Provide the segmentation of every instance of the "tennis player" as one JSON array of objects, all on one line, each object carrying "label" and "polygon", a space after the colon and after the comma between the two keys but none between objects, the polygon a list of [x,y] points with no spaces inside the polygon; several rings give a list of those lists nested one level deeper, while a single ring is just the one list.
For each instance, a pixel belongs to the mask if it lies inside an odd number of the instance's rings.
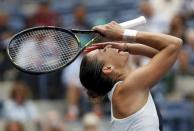
[{"label": "tennis player", "polygon": [[[94,27],[94,30],[98,31],[111,41],[124,41],[127,43],[115,42],[109,42],[96,44],[86,49],[87,54],[83,58],[80,68],[80,80],[83,85],[87,90],[89,96],[94,98],[104,96],[105,96],[107,93],[111,103],[111,115],[112,119],[111,126],[111,131],[163,131],[160,127],[159,117],[157,113],[156,107],[152,97],[150,93],[150,89],[167,73],[175,62],[181,48],[182,40],[178,38],[171,36],[163,34],[144,32],[133,30],[125,30],[120,27],[116,22],[111,22],[111,23]],[[139,55],[146,56],[151,58],[150,62],[147,65],[134,69],[131,65],[129,58],[130,55]]]}]

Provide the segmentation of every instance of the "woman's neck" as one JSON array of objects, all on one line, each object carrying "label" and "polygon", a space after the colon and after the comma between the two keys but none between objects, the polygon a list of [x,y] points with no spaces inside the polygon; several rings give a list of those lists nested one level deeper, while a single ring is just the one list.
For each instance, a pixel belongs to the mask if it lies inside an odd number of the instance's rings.
[{"label": "woman's neck", "polygon": [[133,70],[130,65],[128,66],[127,67],[123,69],[118,78],[120,79],[118,80],[124,80],[132,71]]}]

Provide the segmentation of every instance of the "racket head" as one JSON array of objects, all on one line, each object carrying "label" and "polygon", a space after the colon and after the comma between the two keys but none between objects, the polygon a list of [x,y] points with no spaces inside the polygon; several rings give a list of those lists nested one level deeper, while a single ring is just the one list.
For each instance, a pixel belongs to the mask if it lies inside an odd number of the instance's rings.
[{"label": "racket head", "polygon": [[[81,49],[81,45],[79,40],[76,35],[69,30],[64,29],[59,27],[49,26],[38,26],[40,27],[35,27],[24,30],[14,35],[11,39],[6,49],[9,58],[12,64],[18,69],[23,72],[31,74],[37,74],[35,75],[41,74],[50,73],[60,69],[68,65],[74,61],[77,57],[84,49],[85,48]],[[36,46],[36,42],[40,42],[39,46],[41,43],[41,39],[43,39],[51,44],[55,43],[55,50],[48,52],[48,48],[40,47],[44,50],[46,54],[42,53],[38,54],[35,59],[37,59],[37,57],[41,58],[48,57],[43,55],[49,55],[49,53],[58,52],[58,57],[61,57],[57,59],[59,62],[53,62],[53,65],[50,65],[47,67],[48,62],[52,60],[45,61],[41,64],[37,64],[32,61],[31,62],[29,61],[34,59],[31,55],[31,54],[35,55],[38,53],[31,50],[29,49],[35,46]],[[69,55],[70,58],[64,62],[60,61],[63,60],[63,56],[65,56],[66,58],[67,52],[71,52]],[[34,39],[35,37],[35,42],[31,41],[32,43],[31,42],[32,47],[30,47],[30,40]],[[27,59],[25,60],[21,63],[18,62],[17,59],[21,61],[22,61],[23,58]],[[50,40],[54,40],[54,42],[53,43],[48,41],[48,37]],[[20,52],[25,51],[26,50],[24,49],[26,48],[27,49],[26,54]],[[56,37],[62,41],[58,41],[55,37]],[[68,50],[64,53],[64,48]],[[64,41],[68,38],[69,42]],[[73,47],[68,49],[67,48],[67,47]],[[43,43],[46,45],[49,43]],[[60,42],[63,41],[63,43]],[[71,44],[71,46],[68,45]],[[24,48],[25,45],[26,47]],[[57,58],[57,54],[56,57]]]}]

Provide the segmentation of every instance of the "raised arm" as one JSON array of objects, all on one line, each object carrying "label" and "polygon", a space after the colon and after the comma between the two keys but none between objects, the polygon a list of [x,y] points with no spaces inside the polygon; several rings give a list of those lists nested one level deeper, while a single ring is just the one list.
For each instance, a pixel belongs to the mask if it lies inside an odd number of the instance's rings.
[{"label": "raised arm", "polygon": [[178,55],[181,48],[181,43],[182,43],[181,39],[172,36],[161,34],[152,33],[144,32],[138,32],[135,39],[136,39],[136,42],[149,46],[158,50],[160,51],[150,60],[149,64],[139,68],[130,74],[129,75],[124,82],[125,86],[137,87],[141,89],[149,89],[168,72],[173,65],[176,60]]},{"label": "raised arm", "polygon": [[132,30],[128,30],[127,33],[115,22],[112,22],[108,24],[103,26],[98,26],[94,28],[96,30],[100,32],[106,36],[107,38],[115,40],[123,40],[123,37],[130,42],[135,42],[140,43],[146,46],[148,46],[157,50],[158,50],[157,54],[151,59],[150,63],[144,66],[137,69],[128,75],[126,79],[124,80],[123,87],[124,92],[127,93],[131,88],[148,89],[150,88],[167,73],[172,66],[176,60],[181,47],[182,41],[181,39],[171,36],[163,34],[155,33],[144,32],[140,32]]},{"label": "raised arm", "polygon": [[181,47],[182,41],[182,40],[176,37],[175,37],[168,35],[158,33],[142,32],[137,32],[136,38],[136,42],[149,46],[158,50],[162,50],[167,47],[173,47],[177,48]]}]

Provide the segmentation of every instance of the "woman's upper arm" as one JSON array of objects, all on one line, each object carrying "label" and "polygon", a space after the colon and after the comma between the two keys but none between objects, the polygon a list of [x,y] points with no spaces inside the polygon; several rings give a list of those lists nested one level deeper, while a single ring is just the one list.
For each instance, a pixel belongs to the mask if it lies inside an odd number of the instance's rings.
[{"label": "woman's upper arm", "polygon": [[175,62],[177,58],[179,50],[175,51],[174,47],[170,47],[165,49],[164,49],[154,57],[151,60],[147,65],[140,67],[134,71],[125,79],[124,84],[127,87],[133,87],[142,89],[148,89],[152,87],[155,84],[168,72]]}]

